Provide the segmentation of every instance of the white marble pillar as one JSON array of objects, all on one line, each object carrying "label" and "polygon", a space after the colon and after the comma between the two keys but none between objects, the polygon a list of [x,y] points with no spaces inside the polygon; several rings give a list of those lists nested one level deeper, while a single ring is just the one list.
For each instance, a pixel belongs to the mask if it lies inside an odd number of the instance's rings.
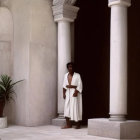
[{"label": "white marble pillar", "polygon": [[109,0],[109,5],[111,8],[111,35],[110,46],[111,44],[110,53],[110,120],[115,121],[123,121],[127,118],[124,117],[127,115],[127,7],[130,6],[131,0]]},{"label": "white marble pillar", "polygon": [[62,94],[63,93],[62,88],[63,79],[64,75],[67,71],[66,66],[67,63],[71,61],[71,27],[70,22],[63,20],[58,22],[58,88],[57,86],[58,90],[58,111],[59,117],[62,117],[63,115],[64,106],[64,102]]},{"label": "white marble pillar", "polygon": [[75,18],[77,17],[77,13],[79,9],[79,8],[72,5],[74,4],[69,2],[71,1],[59,0],[61,1],[54,0],[52,9],[53,9],[54,20],[58,23],[58,88],[57,86],[58,90],[57,89],[58,93],[58,118],[63,118],[64,105],[63,92],[63,86],[62,88],[64,76],[67,71],[66,64],[71,61],[71,46],[72,42],[71,37],[71,23],[74,22]]},{"label": "white marble pillar", "polygon": [[140,139],[140,121],[125,120],[127,119],[125,117],[127,113],[127,7],[130,6],[131,1],[129,0],[109,0],[109,5],[111,8],[111,37],[110,64],[110,119],[102,119],[104,118],[98,119],[89,119],[88,122],[88,134],[90,135],[103,137],[117,139],[130,139],[128,140]]}]

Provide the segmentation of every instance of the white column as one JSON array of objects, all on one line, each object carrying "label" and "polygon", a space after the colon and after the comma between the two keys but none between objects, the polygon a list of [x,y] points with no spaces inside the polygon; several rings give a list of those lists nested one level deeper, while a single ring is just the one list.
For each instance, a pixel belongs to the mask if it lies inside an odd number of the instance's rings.
[{"label": "white column", "polygon": [[58,22],[58,111],[59,117],[62,117],[63,116],[64,104],[63,96],[62,96],[63,94],[62,85],[64,77],[64,75],[67,71],[66,64],[71,61],[71,30],[70,26],[71,28],[70,22],[63,20]]},{"label": "white column", "polygon": [[130,0],[109,0],[109,5],[111,8],[111,35],[110,46],[111,44],[110,53],[110,120],[118,121],[122,121],[125,120],[125,116],[127,115],[127,7],[130,6]]},{"label": "white column", "polygon": [[72,5],[71,4],[73,3],[68,3],[64,0],[62,0],[58,1],[54,0],[53,5],[54,3],[53,9],[54,21],[58,23],[58,88],[57,86],[58,90],[57,89],[58,93],[58,118],[63,118],[64,108],[63,90],[63,83],[64,75],[65,75],[67,71],[66,64],[71,61],[71,47],[72,42],[71,37],[71,23],[76,19],[79,8]]}]

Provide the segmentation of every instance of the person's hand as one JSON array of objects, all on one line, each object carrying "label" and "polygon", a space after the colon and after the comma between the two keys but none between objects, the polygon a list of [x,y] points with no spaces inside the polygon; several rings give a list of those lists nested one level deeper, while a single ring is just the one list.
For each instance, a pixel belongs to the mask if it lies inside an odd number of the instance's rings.
[{"label": "person's hand", "polygon": [[70,88],[71,88],[71,85],[68,85],[65,87]]},{"label": "person's hand", "polygon": [[66,95],[63,95],[63,99],[67,98],[66,97]]},{"label": "person's hand", "polygon": [[77,87],[78,86],[73,86],[71,87],[76,89]]},{"label": "person's hand", "polygon": [[79,94],[75,92],[73,95],[73,97],[77,97],[78,95]]}]

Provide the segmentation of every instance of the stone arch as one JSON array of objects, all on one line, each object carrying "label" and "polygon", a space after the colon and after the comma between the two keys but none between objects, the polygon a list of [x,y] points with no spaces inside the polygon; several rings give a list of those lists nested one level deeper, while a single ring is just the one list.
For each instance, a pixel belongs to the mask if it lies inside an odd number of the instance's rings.
[{"label": "stone arch", "polygon": [[11,12],[5,7],[0,7],[0,74],[6,74],[11,75],[12,73],[12,50],[13,34],[13,21]]},{"label": "stone arch", "polygon": [[[13,44],[13,20],[12,15],[9,9],[5,7],[0,7],[0,75],[2,74],[6,74],[12,76],[13,66],[12,68],[13,64],[13,46],[12,48]],[[7,104],[5,109],[4,115],[5,113],[7,117],[8,115],[8,119],[10,122],[12,118],[11,113],[12,108],[12,104]]]}]

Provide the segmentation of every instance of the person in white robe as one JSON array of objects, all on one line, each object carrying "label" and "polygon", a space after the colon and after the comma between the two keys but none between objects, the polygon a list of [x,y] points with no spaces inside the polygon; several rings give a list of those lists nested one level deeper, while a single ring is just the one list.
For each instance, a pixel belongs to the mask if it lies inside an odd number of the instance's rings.
[{"label": "person in white robe", "polygon": [[66,119],[66,126],[63,127],[63,129],[66,128],[70,128],[72,127],[71,122],[72,121],[73,121],[77,122],[76,129],[79,129],[80,127],[80,122],[82,119],[82,89],[83,89],[81,77],[79,73],[74,72],[74,64],[71,62],[67,64],[68,72],[69,73],[66,73],[64,77],[63,88],[63,98],[65,99],[64,112],[64,116]]}]

